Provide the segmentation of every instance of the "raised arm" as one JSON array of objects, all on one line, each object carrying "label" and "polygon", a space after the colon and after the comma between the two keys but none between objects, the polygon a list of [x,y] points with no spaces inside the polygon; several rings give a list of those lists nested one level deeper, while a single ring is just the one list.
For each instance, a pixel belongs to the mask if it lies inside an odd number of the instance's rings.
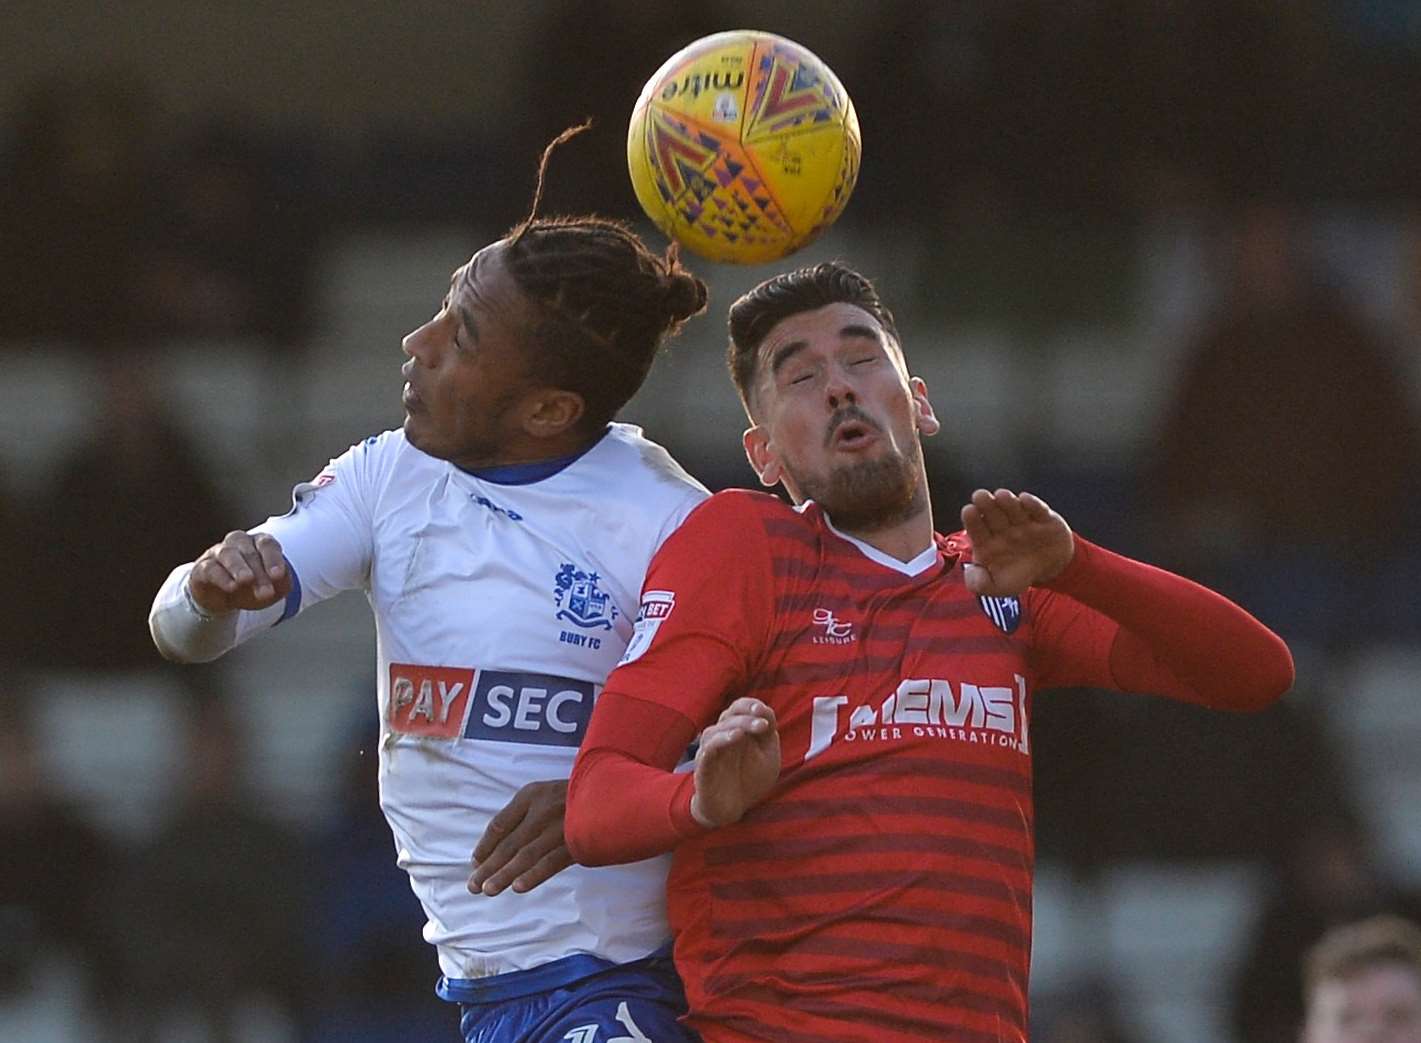
[{"label": "raised arm", "polygon": [[212,661],[248,638],[341,591],[362,588],[368,581],[373,553],[374,518],[383,486],[404,455],[411,452],[395,431],[353,446],[312,479],[294,486],[291,510],[247,531],[233,531],[193,562],[176,567],[157,593],[149,617],[150,632],[159,651],[170,660],[187,663]]},{"label": "raised arm", "polygon": [[194,562],[174,570],[156,595],[149,617],[150,632],[160,653],[174,662],[210,662],[235,646],[244,634],[242,613],[249,614],[246,630],[278,621],[293,590],[293,578],[277,538],[265,533],[251,534],[240,530],[228,533],[221,542],[212,546]]},{"label": "raised arm", "polygon": [[[1037,497],[1001,490],[977,490],[961,515],[972,544],[973,562],[967,566],[967,583],[977,594],[1022,595],[1028,586],[1037,586],[1038,628],[1054,662],[1068,664],[1078,658],[1082,623],[1078,606],[1083,605],[1118,627],[1108,647],[1108,672],[1119,690],[1161,694],[1215,708],[1246,711],[1263,709],[1281,697],[1294,683],[1293,657],[1283,640],[1231,600],[1183,577],[1106,550],[1074,534],[1061,516]],[[1049,679],[1057,683],[1072,683],[1068,667]]]},{"label": "raised arm", "polygon": [[1066,595],[1112,619],[1121,626],[1109,650],[1110,672],[1120,690],[1163,694],[1217,709],[1258,712],[1278,700],[1294,683],[1294,663],[1286,643],[1244,609],[1218,593],[1175,574],[1114,553],[1077,537],[1075,557],[1048,589]]}]

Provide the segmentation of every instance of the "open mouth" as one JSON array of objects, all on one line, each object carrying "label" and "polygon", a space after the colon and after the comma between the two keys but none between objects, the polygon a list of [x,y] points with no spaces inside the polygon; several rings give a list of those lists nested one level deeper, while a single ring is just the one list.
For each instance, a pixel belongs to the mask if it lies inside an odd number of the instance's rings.
[{"label": "open mouth", "polygon": [[843,420],[832,429],[829,440],[832,448],[853,450],[870,444],[876,439],[877,433],[875,426],[865,420],[850,417]]}]

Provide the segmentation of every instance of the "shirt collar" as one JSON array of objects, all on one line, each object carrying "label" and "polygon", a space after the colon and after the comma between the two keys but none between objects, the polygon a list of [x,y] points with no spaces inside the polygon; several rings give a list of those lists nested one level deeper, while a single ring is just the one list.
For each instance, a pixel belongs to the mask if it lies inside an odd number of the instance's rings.
[{"label": "shirt collar", "polygon": [[463,472],[482,481],[503,485],[523,485],[532,484],[552,477],[579,459],[601,442],[611,430],[610,423],[602,434],[589,444],[574,454],[545,460],[493,466],[479,469],[457,468]]}]

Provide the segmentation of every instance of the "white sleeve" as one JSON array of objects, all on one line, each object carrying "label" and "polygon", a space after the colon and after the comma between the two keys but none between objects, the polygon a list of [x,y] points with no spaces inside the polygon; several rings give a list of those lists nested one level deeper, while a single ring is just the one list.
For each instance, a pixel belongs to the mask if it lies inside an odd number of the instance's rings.
[{"label": "white sleeve", "polygon": [[710,493],[703,484],[686,472],[674,458],[662,447],[654,443],[644,443],[643,458],[660,477],[662,487],[669,487],[674,491],[666,505],[660,525],[647,552],[648,561],[653,557],[673,531],[677,529],[691,512],[710,497]]},{"label": "white sleeve", "polygon": [[281,601],[260,611],[238,611],[212,616],[202,613],[191,599],[186,584],[194,563],[188,562],[173,570],[156,595],[149,617],[149,628],[156,647],[165,658],[175,662],[192,663],[211,662],[255,633],[267,628],[281,619],[285,606]]},{"label": "white sleeve", "polygon": [[294,486],[292,508],[285,515],[273,517],[250,530],[275,536],[293,573],[293,591],[279,622],[342,591],[367,587],[373,554],[375,506],[402,442],[387,434],[360,442],[333,461],[313,479]]},{"label": "white sleeve", "polygon": [[274,516],[249,531],[270,533],[279,542],[292,576],[292,590],[285,600],[260,611],[239,611],[213,617],[202,614],[189,595],[186,581],[193,562],[177,567],[159,590],[148,619],[155,644],[165,657],[180,662],[205,662],[214,659],[254,635],[343,590],[361,588],[367,584],[373,550],[373,506],[397,445],[388,433],[354,446],[311,480],[294,486],[292,508],[286,515]]}]

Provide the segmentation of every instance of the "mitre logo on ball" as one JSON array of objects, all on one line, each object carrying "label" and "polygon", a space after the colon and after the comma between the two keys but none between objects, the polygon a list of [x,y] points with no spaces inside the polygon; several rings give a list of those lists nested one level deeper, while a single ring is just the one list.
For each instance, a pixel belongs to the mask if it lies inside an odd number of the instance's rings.
[{"label": "mitre logo on ball", "polygon": [[741,30],[706,36],[678,52],[648,81],[633,110],[628,137],[628,162],[633,186],[641,206],[663,232],[710,260],[749,264],[770,262],[801,248],[829,227],[844,209],[856,182],[860,157],[859,127],[852,101],[834,73],[807,48],[768,32]]}]

